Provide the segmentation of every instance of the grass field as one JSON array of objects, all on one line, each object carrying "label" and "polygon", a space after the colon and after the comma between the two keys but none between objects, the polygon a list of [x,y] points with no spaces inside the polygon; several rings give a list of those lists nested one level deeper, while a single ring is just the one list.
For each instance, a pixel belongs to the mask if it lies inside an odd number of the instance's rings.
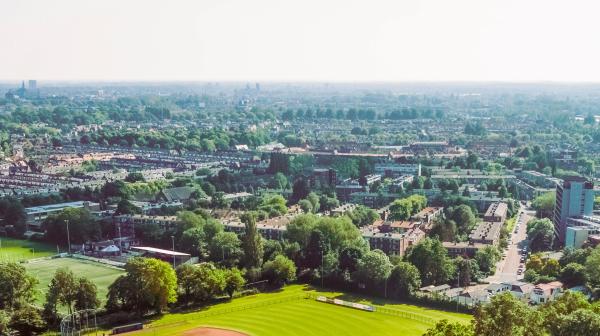
[{"label": "grass field", "polygon": [[3,237],[0,237],[0,261],[11,261],[15,262],[53,255],[57,253],[56,247],[44,243]]},{"label": "grass field", "polygon": [[[389,303],[379,300],[373,301],[359,297],[335,292],[320,292],[303,285],[292,285],[278,292],[259,294],[236,299],[227,303],[217,304],[196,312],[189,313],[169,314],[145,326],[144,330],[132,333],[132,335],[181,335],[186,331],[203,326],[219,327],[238,331],[255,336],[319,335],[395,335],[413,336],[422,335],[436,320],[445,319],[467,323],[472,319],[470,315],[445,312],[411,305]],[[367,312],[315,301],[314,298],[306,298],[306,294],[320,295],[376,305],[377,312]]]},{"label": "grass field", "polygon": [[45,302],[45,297],[48,285],[53,277],[56,270],[60,268],[68,268],[77,276],[85,276],[97,285],[98,293],[98,297],[102,302],[106,302],[106,295],[108,291],[108,286],[124,271],[90,261],[68,258],[56,258],[54,259],[36,261],[23,264],[29,273],[34,276],[40,281],[37,286],[38,292],[36,296],[36,303],[41,305]]}]

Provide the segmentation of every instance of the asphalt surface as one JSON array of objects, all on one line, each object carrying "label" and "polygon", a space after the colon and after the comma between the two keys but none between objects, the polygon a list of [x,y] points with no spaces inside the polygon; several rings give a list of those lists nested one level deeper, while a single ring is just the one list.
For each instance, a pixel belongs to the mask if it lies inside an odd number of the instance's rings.
[{"label": "asphalt surface", "polygon": [[519,276],[518,272],[521,258],[521,249],[527,245],[526,234],[526,225],[529,220],[535,217],[535,211],[527,208],[520,208],[518,217],[517,217],[514,231],[511,234],[511,242],[509,245],[507,250],[504,250],[507,256],[497,263],[496,273],[484,280],[490,283],[499,283],[520,280],[523,278],[525,269],[523,264],[523,272]]}]

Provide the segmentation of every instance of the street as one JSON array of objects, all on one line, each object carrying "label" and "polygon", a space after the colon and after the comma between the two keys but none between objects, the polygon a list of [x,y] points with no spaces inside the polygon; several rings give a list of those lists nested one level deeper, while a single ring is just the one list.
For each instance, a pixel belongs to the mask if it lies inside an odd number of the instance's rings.
[{"label": "street", "polygon": [[507,256],[498,262],[496,272],[494,275],[487,278],[484,280],[490,283],[497,283],[508,282],[522,279],[525,268],[522,269],[523,274],[518,274],[521,256],[520,250],[527,245],[526,225],[529,220],[535,217],[535,211],[528,208],[522,207],[519,211],[518,217],[517,217],[514,231],[511,233],[508,248],[509,249],[503,251]]}]

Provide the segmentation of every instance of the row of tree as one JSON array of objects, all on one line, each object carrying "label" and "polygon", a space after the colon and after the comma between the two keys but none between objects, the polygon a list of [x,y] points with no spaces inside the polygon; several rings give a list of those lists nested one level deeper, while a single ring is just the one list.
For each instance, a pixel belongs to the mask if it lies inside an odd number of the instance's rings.
[{"label": "row of tree", "polygon": [[568,291],[557,299],[549,302],[536,309],[532,308],[509,293],[502,293],[491,298],[491,302],[477,308],[471,324],[467,325],[456,322],[452,323],[446,320],[438,322],[436,326],[427,331],[423,336],[551,336],[583,336],[600,335],[600,306],[598,302],[591,304],[582,294]]}]

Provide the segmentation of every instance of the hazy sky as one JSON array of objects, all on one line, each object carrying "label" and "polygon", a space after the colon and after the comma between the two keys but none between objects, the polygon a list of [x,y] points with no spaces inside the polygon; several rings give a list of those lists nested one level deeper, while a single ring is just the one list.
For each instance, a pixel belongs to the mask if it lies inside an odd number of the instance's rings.
[{"label": "hazy sky", "polygon": [[409,81],[413,80],[600,81],[600,1],[554,0],[360,0],[163,0],[3,0],[0,9],[0,79],[113,80],[234,80]]}]

